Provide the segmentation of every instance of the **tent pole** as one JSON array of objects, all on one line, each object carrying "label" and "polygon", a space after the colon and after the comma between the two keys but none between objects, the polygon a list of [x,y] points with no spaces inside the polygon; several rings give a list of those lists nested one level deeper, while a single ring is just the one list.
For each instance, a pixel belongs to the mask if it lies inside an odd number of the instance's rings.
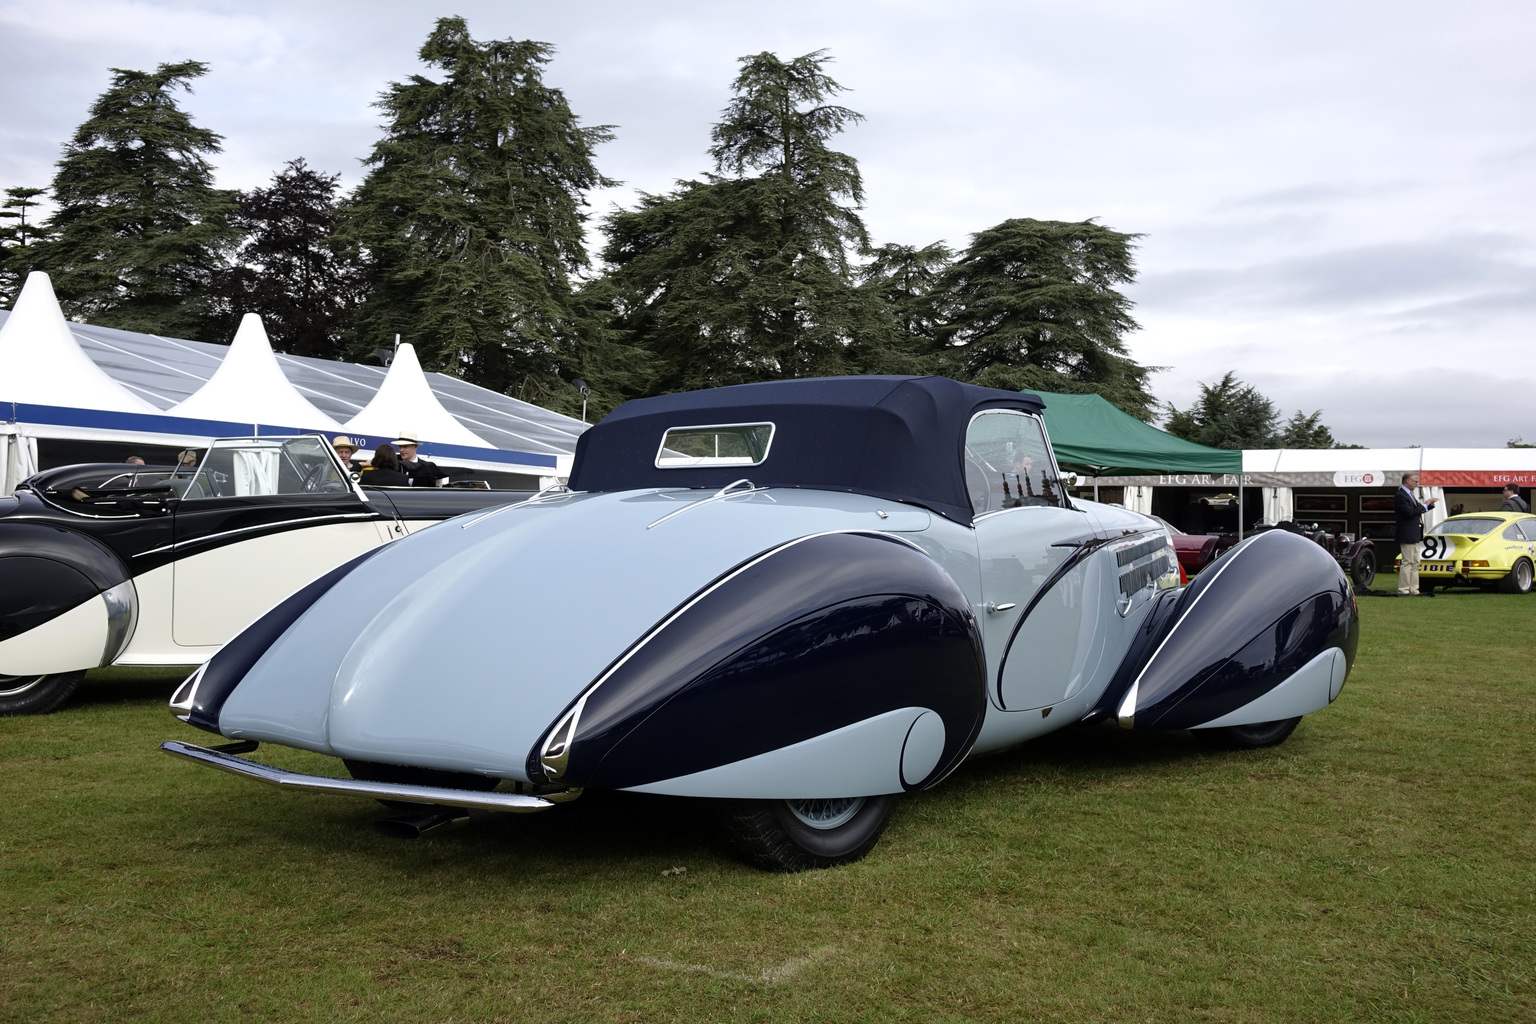
[{"label": "tent pole", "polygon": [[1243,475],[1239,473],[1238,493],[1239,501],[1239,510],[1238,539],[1240,543],[1243,540],[1244,534],[1244,506],[1243,483]]}]

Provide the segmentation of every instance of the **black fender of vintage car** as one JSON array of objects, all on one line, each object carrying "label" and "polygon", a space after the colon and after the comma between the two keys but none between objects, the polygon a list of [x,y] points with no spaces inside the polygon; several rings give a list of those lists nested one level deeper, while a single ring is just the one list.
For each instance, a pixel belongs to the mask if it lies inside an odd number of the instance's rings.
[{"label": "black fender of vintage car", "polygon": [[1228,552],[1181,592],[1167,595],[1150,614],[1091,718],[1113,713],[1126,728],[1165,730],[1255,724],[1317,711],[1336,698],[1354,661],[1358,644],[1358,611],[1352,588],[1333,556],[1311,540],[1280,529],[1250,537]]},{"label": "black fender of vintage car", "polygon": [[[974,742],[986,713],[985,667],[978,627],[962,589],[931,557],[909,543],[884,534],[847,532],[811,536],[769,551],[724,575],[668,617],[611,664],[559,717],[528,755],[527,775],[537,781],[610,789],[633,788],[708,772],[905,709],[926,709],[904,727],[899,782],[908,791],[934,785],[962,761]],[[889,751],[870,749],[869,757],[886,756]],[[709,795],[708,779],[696,788]]]},{"label": "black fender of vintage car", "polygon": [[37,651],[22,655],[6,644],[47,625],[99,598],[104,605],[98,628],[76,628],[49,642],[78,641],[92,647],[90,651],[58,653],[74,667],[109,663],[129,642],[137,616],[137,598],[129,573],[115,553],[94,539],[60,526],[0,519],[0,674],[21,674],[7,671],[7,660],[21,658],[21,664],[31,663]]}]

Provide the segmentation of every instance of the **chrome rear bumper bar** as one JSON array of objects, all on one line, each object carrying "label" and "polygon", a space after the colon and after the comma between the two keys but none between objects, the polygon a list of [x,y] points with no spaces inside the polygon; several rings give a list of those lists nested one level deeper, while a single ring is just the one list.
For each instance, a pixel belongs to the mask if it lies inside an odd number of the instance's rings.
[{"label": "chrome rear bumper bar", "polygon": [[247,759],[228,753],[177,741],[169,741],[161,744],[162,751],[223,771],[281,787],[400,801],[514,813],[540,811],[555,806],[553,801],[530,795],[498,792],[483,792],[440,787],[372,782],[301,774]]}]

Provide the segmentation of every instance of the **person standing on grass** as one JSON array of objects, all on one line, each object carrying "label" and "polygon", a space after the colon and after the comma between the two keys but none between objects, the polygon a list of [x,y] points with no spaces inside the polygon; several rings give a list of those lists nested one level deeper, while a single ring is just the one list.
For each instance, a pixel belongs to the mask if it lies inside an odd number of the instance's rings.
[{"label": "person standing on grass", "polygon": [[1530,512],[1530,506],[1524,499],[1519,496],[1517,484],[1512,483],[1506,483],[1503,489],[1504,498],[1499,511],[1526,513]]},{"label": "person standing on grass", "polygon": [[1402,475],[1400,487],[1394,496],[1395,536],[1400,546],[1401,566],[1398,581],[1398,596],[1417,596],[1419,589],[1420,544],[1423,539],[1423,515],[1437,504],[1437,499],[1431,499],[1426,506],[1413,493],[1419,482],[1419,474],[1411,472]]}]

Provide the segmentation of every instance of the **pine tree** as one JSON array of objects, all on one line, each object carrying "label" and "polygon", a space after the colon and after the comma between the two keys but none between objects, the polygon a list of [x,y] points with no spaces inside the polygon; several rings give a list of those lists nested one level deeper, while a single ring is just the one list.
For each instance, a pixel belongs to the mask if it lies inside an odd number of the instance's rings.
[{"label": "pine tree", "polygon": [[818,51],[786,62],[768,52],[741,58],[733,99],[712,132],[715,173],[684,182],[667,195],[643,195],[637,210],[615,212],[603,224],[608,240],[603,256],[612,269],[619,323],[634,341],[659,355],[662,388],[676,389],[852,372],[899,372],[916,369],[915,360],[902,349],[890,310],[877,294],[855,287],[850,257],[868,249],[868,235],[857,211],[863,200],[862,180],[855,159],[828,146],[829,139],[863,117],[850,109],[826,102],[843,90],[823,69],[830,58]]},{"label": "pine tree", "polygon": [[1309,415],[1297,410],[1293,415],[1278,431],[1275,447],[1290,449],[1327,449],[1341,447],[1335,439],[1329,427],[1320,421],[1321,410],[1317,410]]},{"label": "pine tree", "polygon": [[56,209],[47,226],[56,237],[42,245],[40,255],[67,314],[117,328],[196,338],[213,336],[209,287],[234,233],[227,220],[234,207],[233,193],[215,189],[209,156],[220,152],[221,135],[195,125],[174,99],[175,89],[191,90],[191,82],[208,71],[199,60],[160,65],[154,72],[113,69],[112,85],[99,97],[65,149],[52,185]]},{"label": "pine tree", "polygon": [[1145,420],[1152,418],[1155,402],[1146,389],[1151,369],[1131,360],[1121,336],[1139,327],[1130,314],[1131,302],[1114,287],[1134,280],[1134,235],[1114,231],[1093,221],[1065,222],[1017,218],[978,233],[946,274],[942,287],[952,308],[946,357],[951,376],[989,386],[1098,393],[1122,409]]},{"label": "pine tree", "polygon": [[1252,385],[1245,384],[1229,371],[1213,385],[1201,384],[1199,399],[1185,411],[1170,405],[1165,429],[1176,436],[1212,447],[1241,450],[1271,448],[1308,449],[1359,447],[1337,443],[1329,427],[1321,422],[1321,409],[1309,415],[1298,410],[1284,423],[1280,425],[1275,404]]},{"label": "pine tree", "polygon": [[944,287],[944,276],[954,259],[955,253],[941,241],[920,248],[897,244],[886,244],[872,249],[870,262],[861,269],[859,276],[863,287],[872,291],[890,306],[898,326],[908,335],[925,343],[924,348],[937,351],[942,342],[951,311],[948,307],[948,293]]},{"label": "pine tree", "polygon": [[571,359],[581,321],[574,315],[571,277],[588,265],[583,239],[585,193],[615,183],[599,174],[592,159],[595,146],[612,138],[608,126],[582,127],[560,90],[546,86],[541,75],[553,51],[547,43],[520,40],[474,41],[463,18],[442,18],[420,51],[421,60],[444,73],[440,81],[418,75],[390,86],[377,103],[389,120],[367,163],[372,168],[346,210],[345,238],[360,249],[366,262],[368,295],[355,320],[353,349],[368,352],[396,334],[414,343],[426,366],[534,401],[562,391],[561,370]]},{"label": "pine tree", "polygon": [[36,211],[38,198],[46,194],[45,188],[14,187],[5,190],[6,202],[0,208],[0,219],[17,222],[0,226],[0,307],[13,305],[29,272],[37,267],[37,243],[49,237],[39,222]]},{"label": "pine tree", "polygon": [[288,162],[269,187],[241,194],[233,223],[245,236],[234,256],[234,265],[217,276],[215,289],[223,309],[225,335],[231,334],[245,312],[260,313],[275,348],[292,354],[341,359],[348,319],[361,297],[360,272],[349,252],[336,242],[335,233],[339,219],[337,197],[339,175],[317,173],[301,158]]},{"label": "pine tree", "polygon": [[1201,396],[1189,409],[1181,410],[1171,406],[1165,429],[1176,436],[1212,447],[1237,450],[1269,448],[1275,444],[1276,410],[1274,404],[1254,387],[1238,380],[1233,372],[1229,371],[1214,385],[1201,384]]}]

